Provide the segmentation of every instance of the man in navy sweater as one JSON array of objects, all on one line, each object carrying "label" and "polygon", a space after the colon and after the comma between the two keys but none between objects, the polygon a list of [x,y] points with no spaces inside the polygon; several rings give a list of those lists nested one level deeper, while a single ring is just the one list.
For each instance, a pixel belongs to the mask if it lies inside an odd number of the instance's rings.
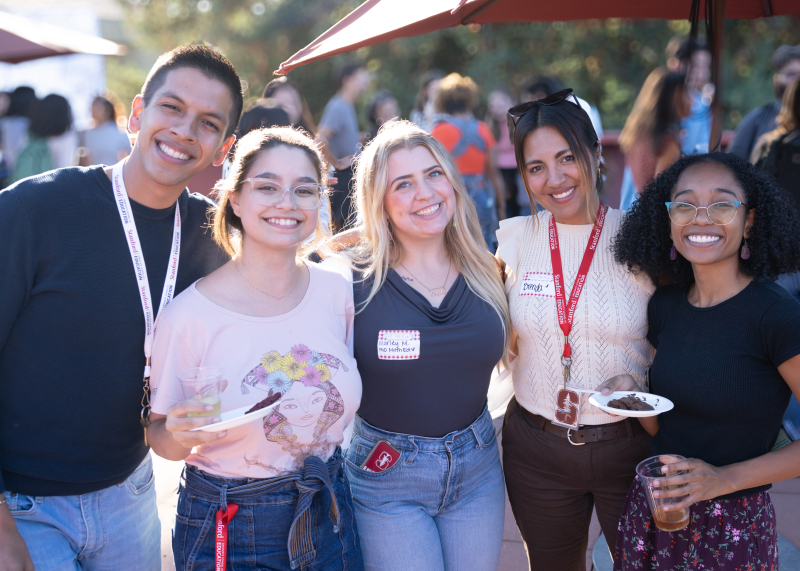
[{"label": "man in navy sweater", "polygon": [[151,464],[140,415],[147,359],[155,317],[172,297],[226,261],[214,243],[206,219],[211,202],[185,189],[188,180],[211,164],[220,165],[230,148],[243,104],[240,79],[230,62],[211,48],[185,45],[159,57],[133,104],[128,128],[138,136],[130,156],[119,165],[61,169],[22,181],[0,192],[0,436],[0,567],[5,571],[91,570],[154,571],[161,569],[160,532]]}]

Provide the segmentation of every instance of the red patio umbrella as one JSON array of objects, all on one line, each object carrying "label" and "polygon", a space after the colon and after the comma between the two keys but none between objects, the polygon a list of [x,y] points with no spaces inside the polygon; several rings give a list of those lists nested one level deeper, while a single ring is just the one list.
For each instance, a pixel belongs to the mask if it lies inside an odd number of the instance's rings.
[{"label": "red patio umbrella", "polygon": [[97,37],[73,31],[67,28],[41,22],[6,12],[0,12],[0,62],[16,63],[53,56],[80,53],[106,55],[123,55],[128,50],[125,46]]},{"label": "red patio umbrella", "polygon": [[[458,25],[511,22],[558,21],[617,17],[632,18],[685,19],[690,15],[692,0],[418,0],[366,0],[364,3],[282,64],[276,74],[284,75],[297,66],[398,38],[414,36]],[[717,0],[715,5],[725,18],[748,19],[776,15],[800,15],[800,0],[728,0],[724,3]]]},{"label": "red patio umbrella", "polygon": [[[364,3],[282,64],[275,74],[284,75],[294,68],[311,62],[402,37],[410,37],[458,25],[511,22],[558,21],[617,17],[634,18],[685,19],[701,5],[698,0],[425,0],[366,0]],[[725,18],[746,19],[777,15],[800,15],[800,0],[705,0],[706,18],[711,21],[713,66],[712,79],[716,87],[710,149],[717,148],[721,133],[721,83],[719,54],[722,46],[722,25]]]}]

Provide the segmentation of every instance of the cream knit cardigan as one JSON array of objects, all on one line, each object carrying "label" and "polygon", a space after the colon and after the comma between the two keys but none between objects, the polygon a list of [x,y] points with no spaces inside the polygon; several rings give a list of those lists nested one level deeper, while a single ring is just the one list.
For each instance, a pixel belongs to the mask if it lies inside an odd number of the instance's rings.
[{"label": "cream knit cardigan", "polygon": [[[654,351],[647,339],[647,304],[655,288],[646,275],[635,275],[614,260],[611,246],[623,220],[624,212],[609,208],[598,246],[576,309],[570,338],[573,354],[570,383],[582,388],[593,389],[609,378],[624,373],[630,374],[641,387],[645,387],[645,375],[652,362]],[[518,334],[518,355],[512,363],[512,377],[517,400],[526,410],[552,420],[557,386],[564,381],[560,361],[564,340],[558,321],[554,296],[532,294],[520,295],[527,271],[552,279],[552,265],[548,238],[549,212],[543,211],[532,217],[518,217],[501,222],[497,235],[499,241],[498,256],[507,264],[509,273],[505,284],[514,328]],[[567,299],[568,301],[593,225],[557,225]],[[586,425],[605,424],[620,421],[590,404],[587,395],[583,395],[580,423]]]}]

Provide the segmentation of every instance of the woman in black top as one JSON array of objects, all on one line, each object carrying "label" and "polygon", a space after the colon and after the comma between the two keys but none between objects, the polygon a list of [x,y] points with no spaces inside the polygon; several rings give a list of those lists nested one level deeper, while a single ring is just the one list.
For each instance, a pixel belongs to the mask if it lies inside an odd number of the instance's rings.
[{"label": "woman in black top", "polygon": [[718,153],[683,157],[648,186],[627,217],[615,244],[616,259],[664,286],[657,290],[648,305],[649,339],[657,351],[651,371],[651,392],[671,399],[676,408],[653,419],[639,419],[653,436],[652,454],[679,454],[689,459],[664,467],[665,474],[687,469],[686,475],[673,476],[668,482],[687,486],[657,493],[666,497],[689,496],[673,506],[675,510],[691,506],[688,528],[671,533],[657,530],[645,498],[643,483],[637,479],[630,490],[617,535],[615,569],[706,567],[720,569],[777,569],[777,536],[774,511],[767,492],[772,482],[800,476],[800,441],[773,452],[783,414],[792,393],[800,396],[800,303],[768,279],[800,268],[800,220],[779,188],[756,168],[735,155]]},{"label": "woman in black top", "polygon": [[511,322],[498,268],[483,243],[477,213],[445,148],[433,137],[408,121],[389,121],[365,148],[358,162],[356,177],[357,224],[355,232],[361,239],[352,256],[360,270],[354,284],[355,304],[354,351],[363,385],[362,403],[354,422],[354,435],[345,457],[366,569],[392,571],[495,571],[499,560],[504,517],[504,483],[492,421],[485,404],[492,369],[504,356]]}]

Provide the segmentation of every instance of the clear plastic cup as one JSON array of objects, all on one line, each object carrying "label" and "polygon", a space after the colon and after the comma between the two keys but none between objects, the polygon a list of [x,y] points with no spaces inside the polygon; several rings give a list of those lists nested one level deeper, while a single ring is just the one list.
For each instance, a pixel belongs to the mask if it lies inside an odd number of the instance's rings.
[{"label": "clear plastic cup", "polygon": [[[681,501],[687,497],[686,495],[678,497],[653,497],[653,491],[665,491],[686,486],[686,484],[676,485],[669,485],[669,480],[676,476],[686,474],[686,469],[666,475],[660,469],[665,465],[685,460],[684,456],[676,455],[661,455],[646,459],[637,465],[636,473],[644,484],[647,491],[647,498],[656,526],[663,531],[671,532],[684,529],[689,524],[690,512],[689,507],[678,510],[672,509],[665,512],[664,507]],[[659,480],[659,487],[653,486],[654,480]]]},{"label": "clear plastic cup", "polygon": [[207,411],[187,413],[187,417],[221,416],[221,394],[224,389],[223,384],[223,372],[222,368],[202,366],[182,371],[177,374],[183,393],[184,399],[188,401],[196,401],[213,407],[212,411]]}]

